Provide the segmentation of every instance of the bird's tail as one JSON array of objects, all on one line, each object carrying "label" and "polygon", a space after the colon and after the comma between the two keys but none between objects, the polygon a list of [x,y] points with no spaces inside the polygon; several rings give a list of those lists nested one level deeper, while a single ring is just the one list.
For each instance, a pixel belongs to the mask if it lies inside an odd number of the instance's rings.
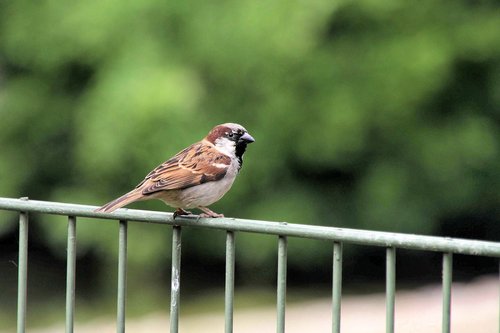
[{"label": "bird's tail", "polygon": [[143,195],[142,195],[141,191],[137,191],[137,189],[135,189],[114,200],[110,202],[95,210],[97,212],[102,212],[109,213],[130,203],[141,199]]}]

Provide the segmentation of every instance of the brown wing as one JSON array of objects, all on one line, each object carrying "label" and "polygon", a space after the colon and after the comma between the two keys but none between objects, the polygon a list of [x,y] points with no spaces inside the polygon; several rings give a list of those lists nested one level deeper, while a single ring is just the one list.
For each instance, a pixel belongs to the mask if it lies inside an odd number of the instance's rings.
[{"label": "brown wing", "polygon": [[147,195],[160,191],[167,190],[183,189],[211,181],[215,181],[224,177],[231,162],[230,157],[221,153],[212,146],[202,142],[199,142],[185,149],[150,172],[142,182],[136,187],[142,189],[142,194]]}]

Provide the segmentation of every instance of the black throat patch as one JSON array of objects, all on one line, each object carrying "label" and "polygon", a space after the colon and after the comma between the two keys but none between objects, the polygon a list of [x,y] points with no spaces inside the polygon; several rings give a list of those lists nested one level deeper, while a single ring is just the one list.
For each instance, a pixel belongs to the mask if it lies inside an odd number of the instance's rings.
[{"label": "black throat patch", "polygon": [[239,163],[239,167],[238,170],[240,170],[243,164],[243,155],[245,152],[247,147],[247,143],[243,141],[240,141],[236,143],[236,145],[235,154],[238,159]]}]

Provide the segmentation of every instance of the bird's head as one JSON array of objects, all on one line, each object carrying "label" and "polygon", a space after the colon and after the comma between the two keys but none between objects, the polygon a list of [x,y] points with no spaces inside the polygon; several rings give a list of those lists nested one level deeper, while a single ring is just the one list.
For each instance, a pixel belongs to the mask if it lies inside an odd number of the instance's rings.
[{"label": "bird's head", "polygon": [[215,145],[215,147],[222,152],[231,156],[235,156],[239,159],[241,167],[242,161],[242,157],[248,144],[254,142],[255,140],[242,125],[231,123],[225,123],[214,127],[209,133],[205,139]]}]

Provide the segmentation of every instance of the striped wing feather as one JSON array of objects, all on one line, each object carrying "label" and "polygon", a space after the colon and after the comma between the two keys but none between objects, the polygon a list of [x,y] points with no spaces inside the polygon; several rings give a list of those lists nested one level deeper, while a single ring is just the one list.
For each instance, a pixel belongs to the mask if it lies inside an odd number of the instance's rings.
[{"label": "striped wing feather", "polygon": [[159,191],[183,189],[211,181],[219,180],[224,177],[231,162],[230,157],[220,152],[211,145],[200,142],[185,149],[150,172],[146,177],[136,188],[144,195],[148,195]]}]

